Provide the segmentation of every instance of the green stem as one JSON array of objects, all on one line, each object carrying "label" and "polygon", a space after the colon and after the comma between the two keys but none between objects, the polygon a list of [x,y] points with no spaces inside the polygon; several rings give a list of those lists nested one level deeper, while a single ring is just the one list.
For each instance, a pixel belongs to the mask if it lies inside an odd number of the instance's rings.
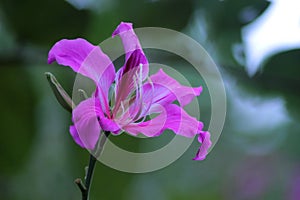
[{"label": "green stem", "polygon": [[96,158],[92,155],[90,155],[90,157],[88,169],[85,181],[85,188],[86,188],[84,193],[82,195],[82,200],[88,200],[88,197],[91,183],[92,179],[95,166],[96,160]]},{"label": "green stem", "polygon": [[[97,160],[91,153],[90,155],[89,164],[87,170],[86,176],[85,179],[85,184],[83,184],[81,179],[76,179],[75,182],[78,186],[82,194],[82,200],[88,200],[89,196],[89,193],[93,175],[95,167],[96,161]],[[99,144],[97,148],[97,153],[96,155],[97,157],[101,155],[103,148],[107,138],[110,134],[110,132],[105,131],[103,136],[99,139]]]}]

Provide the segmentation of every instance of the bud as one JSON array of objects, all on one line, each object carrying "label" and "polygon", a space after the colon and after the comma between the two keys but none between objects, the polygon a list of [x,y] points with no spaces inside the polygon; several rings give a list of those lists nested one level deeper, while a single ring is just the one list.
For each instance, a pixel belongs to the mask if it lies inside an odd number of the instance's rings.
[{"label": "bud", "polygon": [[67,110],[67,111],[72,112],[72,110],[75,106],[74,102],[72,100],[65,90],[63,88],[56,79],[54,75],[49,72],[45,72],[45,74],[53,92],[57,100],[61,105],[61,106]]}]

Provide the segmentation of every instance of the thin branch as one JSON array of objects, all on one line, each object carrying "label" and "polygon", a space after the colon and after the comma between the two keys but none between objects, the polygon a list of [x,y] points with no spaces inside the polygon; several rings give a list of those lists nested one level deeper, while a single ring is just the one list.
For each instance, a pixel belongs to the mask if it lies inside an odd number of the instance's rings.
[{"label": "thin branch", "polygon": [[[89,165],[88,165],[86,174],[85,179],[85,184],[83,184],[82,180],[78,178],[78,179],[75,180],[75,182],[79,188],[82,194],[82,200],[88,200],[90,188],[94,171],[96,162],[97,159],[91,154],[90,153]],[[107,139],[110,134],[110,132],[105,131],[103,136],[100,138],[96,149],[97,149],[96,156],[97,157],[101,155],[103,148]]]}]

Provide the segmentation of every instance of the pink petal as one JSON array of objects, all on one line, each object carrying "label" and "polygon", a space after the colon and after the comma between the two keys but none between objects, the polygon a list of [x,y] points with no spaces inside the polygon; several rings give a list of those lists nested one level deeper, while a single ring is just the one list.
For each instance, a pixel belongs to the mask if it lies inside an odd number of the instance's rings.
[{"label": "pink petal", "polygon": [[176,134],[191,138],[192,137],[193,137],[201,131],[203,127],[203,123],[199,121],[195,118],[189,115],[184,109],[179,106],[174,104],[169,104],[171,105],[164,106],[168,115],[167,121],[165,125],[166,129],[170,129],[176,133]]},{"label": "pink petal", "polygon": [[139,40],[134,31],[131,23],[127,23],[121,22],[112,35],[113,37],[117,35],[121,38],[124,47],[125,53],[125,63],[123,67],[117,72],[116,85],[115,94],[116,92],[115,106],[113,112],[114,117],[119,111],[121,104],[126,98],[130,98],[129,95],[136,89],[135,85],[135,81],[137,78],[141,80],[145,80],[148,75],[149,69],[148,62],[140,44]]},{"label": "pink petal", "polygon": [[210,139],[210,134],[209,132],[205,132],[201,131],[198,137],[198,139],[199,143],[203,143],[202,144],[199,149],[194,159],[193,157],[193,160],[203,160],[205,159],[207,154],[208,154],[208,149],[211,147],[212,143]]},{"label": "pink petal", "polygon": [[117,34],[121,39],[124,47],[125,55],[125,63],[123,67],[119,69],[117,81],[118,80],[126,73],[134,68],[139,67],[140,64],[143,64],[142,75],[143,73],[143,80],[146,78],[149,72],[148,62],[146,56],[145,56],[141,46],[138,38],[133,29],[132,24],[133,23],[127,23],[121,22],[114,32],[113,31],[112,37],[115,37]]},{"label": "pink petal", "polygon": [[156,104],[151,109],[151,113],[155,113],[160,112],[160,114],[153,119],[145,122],[137,123],[132,123],[122,128],[130,134],[135,135],[141,133],[149,137],[159,136],[164,130],[169,129],[173,131],[176,134],[191,138],[200,133],[203,127],[203,123],[199,121],[195,118],[189,115],[180,107],[174,104],[167,105],[163,107],[162,105]]},{"label": "pink petal", "polygon": [[49,52],[48,57],[48,63],[50,64],[55,61],[60,65],[69,66],[76,72],[78,71],[82,63],[88,55],[95,47],[84,39],[79,38],[74,40],[69,40],[65,39],[61,40],[54,45]]},{"label": "pink petal", "polygon": [[69,129],[71,135],[76,143],[83,148],[85,148],[85,147],[80,138],[76,129],[74,125],[71,125]]},{"label": "pink petal", "polygon": [[[84,147],[88,149],[93,149],[98,140],[100,135],[101,129],[100,125],[98,121],[98,116],[100,112],[102,112],[100,108],[96,106],[96,102],[95,99],[89,98],[89,99],[82,101],[73,111],[72,115],[72,119],[74,124],[74,128],[70,128],[71,134],[73,138],[79,145]],[[75,128],[76,132],[74,130]]]},{"label": "pink petal", "polygon": [[194,97],[200,95],[201,91],[202,91],[202,87],[195,88],[184,86],[179,83],[174,79],[164,73],[161,68],[158,72],[150,77],[152,83],[146,82],[143,86],[143,92],[142,97],[143,105],[145,105],[141,115],[143,118],[143,116],[151,114],[148,109],[152,103],[153,105],[158,104],[164,106],[170,104],[177,99],[182,107],[186,105],[192,101]]},{"label": "pink petal", "polygon": [[[114,119],[107,118],[104,114],[103,112],[99,112],[97,113],[98,115],[98,120],[102,130],[107,131],[108,131],[114,134],[118,134],[121,129],[119,124],[114,121]],[[96,106],[97,104],[99,105],[100,103],[96,101]]]},{"label": "pink petal", "polygon": [[[154,87],[153,102],[156,103],[163,105],[171,103],[177,99],[182,107],[188,104],[193,100],[195,96],[199,96],[202,90],[202,86],[195,88],[184,86],[182,85],[174,79],[169,76],[161,69],[157,72],[157,73],[149,77],[153,83]],[[150,86],[145,86],[144,93],[153,93],[151,90]]]},{"label": "pink petal", "polygon": [[176,134],[191,138],[198,134],[198,141],[202,144],[197,152],[197,154],[194,160],[203,160],[206,156],[211,145],[210,136],[209,132],[202,131],[203,123],[199,121],[195,118],[190,116],[180,107],[174,104],[171,104],[163,107],[158,104],[153,106],[151,113],[155,113],[160,112],[160,114],[153,119],[145,122],[137,123],[132,123],[122,128],[130,134],[136,136],[140,133],[145,135],[149,137],[159,136],[165,129],[170,129]]},{"label": "pink petal", "polygon": [[[159,115],[152,119],[148,121],[137,123],[132,123],[122,127],[128,133],[132,135],[137,136],[138,134],[142,134],[148,137],[154,137],[159,135],[166,129],[165,126],[167,119],[167,114],[166,110],[162,109],[158,109],[156,110],[161,110]],[[159,106],[158,104],[157,107],[161,108],[160,104]],[[156,111],[151,111],[154,112]]]},{"label": "pink petal", "polygon": [[140,43],[138,38],[134,32],[132,25],[132,23],[129,23],[121,22],[115,30],[112,35],[112,37],[115,37],[117,34],[122,40],[123,44],[126,55],[125,54],[126,61],[128,60],[132,53],[133,52],[136,50],[142,50]]},{"label": "pink petal", "polygon": [[49,52],[48,63],[53,63],[51,62],[57,61],[58,64],[66,66],[70,66],[74,71],[94,80],[95,84],[97,85],[99,92],[99,96],[101,103],[102,109],[108,114],[108,92],[111,85],[115,78],[115,70],[113,65],[111,61],[107,55],[103,53],[99,46],[95,46],[91,44],[85,40],[80,38],[73,40],[68,40],[64,39],[56,43]]},{"label": "pink petal", "polygon": [[125,64],[121,69],[122,71],[122,75],[130,71],[134,71],[135,73],[138,69],[139,71],[140,64],[142,64],[142,71],[143,77],[142,75],[143,81],[148,74],[148,61],[142,50],[143,49],[137,49],[131,52],[130,51],[130,55],[128,59],[126,59]]},{"label": "pink petal", "polygon": [[96,47],[88,56],[82,64],[82,65],[78,73],[85,74],[89,74],[88,78],[89,77],[93,76],[93,78],[92,78],[95,82],[97,86],[97,88],[96,93],[100,101],[102,110],[103,110],[108,117],[110,114],[109,102],[108,97],[109,90],[115,78],[115,69],[112,63],[108,57],[101,51],[100,47]]}]

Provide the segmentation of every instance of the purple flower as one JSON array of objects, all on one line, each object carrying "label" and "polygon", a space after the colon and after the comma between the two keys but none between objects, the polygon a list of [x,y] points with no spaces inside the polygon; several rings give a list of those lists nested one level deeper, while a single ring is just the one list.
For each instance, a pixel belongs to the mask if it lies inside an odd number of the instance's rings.
[{"label": "purple flower", "polygon": [[[49,52],[48,63],[57,62],[58,64],[71,67],[74,71],[83,75],[93,80],[96,86],[96,90],[91,97],[79,103],[72,113],[72,118],[74,125],[70,126],[70,133],[77,144],[84,148],[93,149],[98,141],[101,131],[109,131],[113,134],[117,135],[124,131],[134,136],[141,134],[150,137],[159,136],[165,129],[169,129],[180,135],[191,138],[198,134],[198,141],[202,143],[194,160],[201,160],[205,159],[207,152],[211,145],[210,133],[202,131],[203,123],[190,116],[184,111],[183,107],[191,102],[195,96],[199,96],[202,90],[202,87],[193,88],[182,85],[168,75],[161,69],[155,74],[148,77],[149,64],[131,24],[122,22],[113,33],[112,36],[119,36],[122,40],[125,52],[125,64],[116,73],[113,63],[106,54],[104,54],[99,46],[94,46],[83,39],[68,40],[64,39],[56,43]],[[153,114],[156,116],[149,120],[148,116]],[[176,99],[180,105],[172,104]]]}]

